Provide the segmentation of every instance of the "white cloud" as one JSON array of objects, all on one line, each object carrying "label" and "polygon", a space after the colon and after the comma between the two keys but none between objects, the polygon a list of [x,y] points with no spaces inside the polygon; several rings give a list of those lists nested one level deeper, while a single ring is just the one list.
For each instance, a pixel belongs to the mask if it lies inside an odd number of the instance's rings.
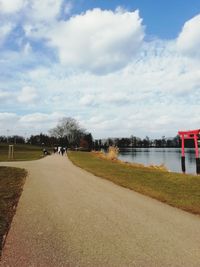
[{"label": "white cloud", "polygon": [[23,103],[27,103],[32,104],[38,99],[38,95],[36,89],[32,87],[23,87],[17,98],[19,102]]},{"label": "white cloud", "polygon": [[[48,69],[39,68],[27,73],[27,80],[37,88],[44,88],[42,99],[46,99],[43,107],[48,113],[52,110],[62,112],[68,116],[77,117],[86,128],[93,133],[95,137],[116,136],[127,136],[134,134],[143,136],[147,135],[154,136],[173,136],[177,134],[177,129],[198,128],[198,120],[191,119],[195,113],[199,114],[200,88],[200,63],[192,58],[184,57],[176,51],[175,39],[173,42],[156,41],[144,44],[141,49],[140,53],[125,67],[121,70],[104,75],[96,75],[95,73],[77,72],[70,72],[61,65],[53,65]],[[95,118],[99,119],[95,123]]]},{"label": "white cloud", "polygon": [[14,113],[4,112],[0,113],[0,134],[3,135],[12,135],[17,134],[25,136],[26,135],[37,134],[41,132],[41,131],[47,133],[48,133],[49,129],[50,129],[56,126],[60,118],[62,118],[65,114],[53,112],[55,113],[32,113],[24,115],[18,115]]},{"label": "white cloud", "polygon": [[23,51],[25,55],[29,55],[32,51],[32,47],[28,41],[24,46],[23,49]]},{"label": "white cloud", "polygon": [[48,114],[42,113],[32,113],[34,114],[29,114],[25,115],[20,118],[20,122],[27,123],[44,123],[57,120],[57,119],[61,118],[61,114],[57,113]]},{"label": "white cloud", "polygon": [[9,22],[10,23],[7,23],[0,25],[0,43],[2,43],[10,33],[12,30],[14,26],[13,24]]},{"label": "white cloud", "polygon": [[[45,21],[55,19],[60,13],[60,11],[63,0],[41,0],[43,1],[37,0],[0,0],[0,13],[6,14],[10,14],[18,12],[26,8],[27,16],[27,18],[32,19],[36,21]],[[66,3],[66,8],[70,9],[71,6],[70,3]]]},{"label": "white cloud", "polygon": [[4,13],[9,14],[14,13],[19,11],[26,5],[27,1],[25,0],[0,0],[0,13]]},{"label": "white cloud", "polygon": [[6,91],[0,90],[0,102],[3,101],[4,101],[10,98],[12,94],[10,92]]},{"label": "white cloud", "polygon": [[59,58],[61,63],[71,68],[81,68],[87,70],[98,71],[103,73],[122,68],[124,66],[133,58],[143,40],[144,34],[144,28],[138,11],[130,12],[119,10],[114,12],[98,9],[90,10],[83,14],[71,17],[68,21],[61,21],[53,25],[49,28],[31,28],[30,25],[25,27],[26,33],[39,38],[46,37],[50,46],[58,49]]},{"label": "white cloud", "polygon": [[3,112],[5,113],[0,113],[0,122],[7,121],[12,121],[18,117],[15,113],[9,113]]},{"label": "white cloud", "polygon": [[29,7],[30,13],[28,14],[30,17],[32,19],[36,21],[49,21],[55,19],[60,13],[61,5],[63,1],[64,0],[29,0]]},{"label": "white cloud", "polygon": [[52,113],[41,113],[37,112],[39,113],[33,113],[27,114],[23,116],[20,116],[18,124],[22,129],[25,129],[28,134],[33,133],[33,132],[36,133],[43,132],[48,133],[49,130],[57,125],[58,122],[64,115],[65,114],[56,112]]},{"label": "white cloud", "polygon": [[36,80],[47,78],[50,74],[50,72],[48,68],[40,67],[34,69],[30,71],[29,70],[29,75],[31,79]]},{"label": "white cloud", "polygon": [[84,106],[86,106],[90,105],[90,106],[94,104],[95,102],[96,104],[96,99],[95,95],[86,94],[88,95],[84,95],[83,98],[82,96],[79,103]]},{"label": "white cloud", "polygon": [[[0,58],[1,75],[0,82],[2,91],[0,91],[1,111],[15,110],[22,115],[12,114],[9,120],[9,113],[4,114],[10,123],[0,118],[0,126],[6,129],[14,127],[28,133],[38,133],[54,127],[59,119],[64,116],[71,116],[77,118],[85,128],[92,132],[96,138],[111,136],[129,136],[133,134],[140,136],[173,136],[177,134],[177,130],[182,129],[199,128],[200,120],[198,115],[200,111],[199,105],[200,99],[200,62],[198,57],[185,55],[194,55],[193,51],[197,51],[189,46],[190,40],[184,28],[179,36],[178,40],[166,41],[160,40],[144,41],[144,28],[138,12],[129,12],[120,8],[115,11],[90,10],[79,15],[73,16],[66,21],[57,20],[57,15],[59,11],[42,19],[42,12],[38,17],[30,15],[30,19],[26,18],[26,39],[22,38],[20,52],[14,51],[2,51]],[[61,62],[53,60],[48,53],[54,54],[57,50]],[[190,45],[197,45],[199,39],[195,37]],[[198,20],[191,20],[194,25],[198,25]],[[195,27],[191,26],[198,37],[198,33]],[[183,43],[190,49],[183,50]],[[32,42],[32,38],[36,38],[36,42]],[[181,39],[185,34],[185,41]],[[49,47],[43,47],[48,43]],[[19,92],[17,88],[23,88]],[[26,9],[31,7],[27,4]],[[41,49],[38,53],[34,51]],[[41,88],[39,92],[36,88]]]},{"label": "white cloud", "polygon": [[180,51],[188,55],[195,56],[200,56],[200,48],[199,50],[200,44],[200,15],[197,15],[185,23],[181,32],[178,37],[177,42],[177,46]]},{"label": "white cloud", "polygon": [[4,112],[0,112],[0,134],[3,135],[10,135],[15,134],[16,126],[19,118],[17,114],[13,113]]}]

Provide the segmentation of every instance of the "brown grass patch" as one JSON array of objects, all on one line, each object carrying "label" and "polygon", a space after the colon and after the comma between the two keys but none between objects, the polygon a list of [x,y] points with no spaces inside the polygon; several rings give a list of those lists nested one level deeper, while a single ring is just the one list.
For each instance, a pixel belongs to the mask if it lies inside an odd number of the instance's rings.
[{"label": "brown grass patch", "polygon": [[9,230],[11,223],[17,207],[18,201],[22,192],[22,190],[25,180],[25,178],[27,174],[25,170],[17,168],[4,167],[0,167],[0,256],[4,244],[6,239],[7,234]]}]

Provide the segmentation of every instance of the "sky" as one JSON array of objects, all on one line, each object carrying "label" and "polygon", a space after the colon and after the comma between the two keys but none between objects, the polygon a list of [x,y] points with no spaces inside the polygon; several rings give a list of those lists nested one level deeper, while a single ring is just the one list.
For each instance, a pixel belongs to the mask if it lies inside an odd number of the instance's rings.
[{"label": "sky", "polygon": [[170,0],[166,1],[150,0],[114,1],[86,0],[0,0],[0,135],[12,135],[16,134],[26,136],[42,132],[47,134],[50,128],[54,128],[62,117],[72,117],[78,120],[83,127],[93,134],[93,138],[122,137],[136,136],[156,138],[161,136],[174,137],[179,130],[200,129],[200,6],[200,1],[192,0]]}]

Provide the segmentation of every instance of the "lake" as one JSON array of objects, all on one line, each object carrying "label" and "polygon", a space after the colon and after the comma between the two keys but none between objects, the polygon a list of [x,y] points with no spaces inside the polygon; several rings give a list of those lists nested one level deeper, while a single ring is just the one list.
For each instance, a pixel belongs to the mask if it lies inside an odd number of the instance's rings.
[{"label": "lake", "polygon": [[[182,173],[181,166],[181,149],[179,148],[121,148],[119,154],[118,158],[123,161],[141,163],[147,166],[148,165],[159,165],[164,164],[165,166],[169,171],[178,172]],[[196,174],[196,167],[195,150],[191,148],[187,148],[186,147],[185,152],[186,173],[189,173]]]}]

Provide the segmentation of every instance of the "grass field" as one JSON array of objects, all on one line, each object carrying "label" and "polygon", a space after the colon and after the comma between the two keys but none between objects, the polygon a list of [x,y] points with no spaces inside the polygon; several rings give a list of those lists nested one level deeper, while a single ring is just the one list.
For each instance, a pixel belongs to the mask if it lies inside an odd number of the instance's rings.
[{"label": "grass field", "polygon": [[123,163],[115,162],[97,157],[94,153],[80,152],[73,152],[68,152],[68,156],[74,164],[98,176],[109,180],[119,185],[133,190],[159,200],[168,204],[196,214],[200,214],[200,176],[187,175],[175,173],[143,167],[133,166]]},{"label": "grass field", "polygon": [[14,215],[19,198],[21,194],[22,190],[25,180],[26,175],[26,171],[22,169],[6,167],[0,167],[0,254],[1,256],[1,252],[6,235],[10,227],[11,222]]},{"label": "grass field", "polygon": [[[26,172],[27,171],[16,168],[0,167],[0,255],[1,252],[6,233],[8,232],[15,210],[18,200],[21,194],[23,185],[25,180]],[[18,144],[14,145],[14,159],[8,159],[8,144],[0,143],[0,161],[23,161],[34,160],[42,158],[43,154],[42,147],[40,147],[29,145]]]},{"label": "grass field", "polygon": [[13,160],[9,160],[8,157],[8,144],[2,143],[0,143],[0,161],[15,161],[22,160],[20,161],[34,160],[42,158],[43,156],[42,148],[37,146],[29,145],[18,144],[14,145],[14,158]]}]

